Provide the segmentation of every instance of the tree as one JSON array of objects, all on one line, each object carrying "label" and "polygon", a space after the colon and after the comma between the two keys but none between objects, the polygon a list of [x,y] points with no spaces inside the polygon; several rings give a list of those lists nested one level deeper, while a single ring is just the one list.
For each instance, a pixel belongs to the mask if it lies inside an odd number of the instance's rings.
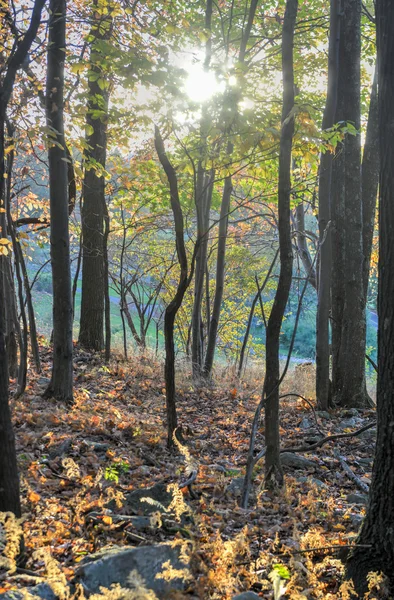
[{"label": "tree", "polygon": [[50,194],[50,235],[53,290],[53,362],[51,380],[46,392],[46,396],[52,396],[59,400],[71,402],[73,398],[73,364],[72,327],[73,313],[71,287],[69,229],[67,156],[65,147],[63,106],[64,70],[66,39],[66,0],[50,0],[50,6],[46,90],[46,117],[49,130],[48,137],[49,182]]},{"label": "tree", "polygon": [[[8,398],[9,393],[8,380],[8,368],[7,351],[5,343],[5,320],[4,307],[5,289],[7,273],[6,260],[4,252],[0,256],[0,430],[1,434],[0,459],[0,511],[12,511],[18,518],[21,514],[21,510],[19,494],[19,483],[16,458],[15,443]],[[17,72],[23,63],[37,34],[41,21],[41,14],[46,0],[36,0],[33,6],[29,26],[19,43],[15,41],[12,54],[8,57],[7,66],[3,77],[0,81],[0,207],[4,210],[0,212],[0,224],[2,238],[6,236],[4,203],[5,199],[5,180],[4,176],[5,170],[4,158],[5,154],[5,124],[7,108],[12,95]],[[6,16],[1,8],[0,13],[1,18]]]},{"label": "tree", "polygon": [[86,149],[84,153],[85,174],[83,184],[83,198],[81,218],[83,247],[81,312],[79,342],[85,348],[98,351],[103,349],[104,344],[103,327],[105,290],[109,281],[105,281],[104,246],[104,223],[106,211],[104,170],[106,162],[109,89],[109,81],[105,72],[106,62],[102,44],[110,39],[112,27],[112,19],[107,4],[94,0],[92,8],[93,23],[90,34],[91,41],[90,64],[88,75],[88,102],[86,120]]},{"label": "tree", "polygon": [[263,395],[265,396],[265,435],[267,448],[265,461],[266,475],[266,484],[275,485],[283,485],[283,474],[280,463],[279,440],[279,341],[282,322],[288,299],[292,278],[293,255],[291,235],[290,218],[291,170],[292,139],[294,132],[294,77],[293,56],[294,32],[298,7],[298,0],[287,0],[283,24],[282,43],[283,100],[282,111],[282,124],[280,144],[278,194],[278,220],[280,271],[278,284],[273,305],[267,325],[266,340],[266,365]]},{"label": "tree", "polygon": [[394,291],[394,238],[392,233],[394,225],[394,173],[392,167],[394,156],[394,129],[388,125],[394,121],[394,40],[392,34],[394,26],[394,4],[389,0],[377,0],[376,7],[379,93],[379,142],[381,162],[380,169],[379,213],[379,240],[378,345],[377,420],[377,439],[367,513],[357,540],[358,545],[351,554],[347,566],[347,573],[354,581],[357,591],[361,595],[367,588],[366,575],[372,571],[382,572],[388,577],[392,593],[394,586],[394,579],[392,567],[394,560],[394,532],[392,526],[394,515],[394,438],[393,434],[394,412],[393,396],[394,392],[394,350],[392,341],[394,334],[394,306],[392,302]]},{"label": "tree", "polygon": [[338,146],[334,165],[332,203],[333,242],[332,275],[332,389],[334,402],[343,406],[365,406],[370,400],[366,391],[365,372],[365,357],[366,323],[363,275],[363,245],[362,232],[363,228],[361,174],[360,97],[361,9],[361,0],[345,0],[342,7],[339,50],[338,97],[335,121],[346,125],[346,130],[343,140]]},{"label": "tree", "polygon": [[[330,362],[329,339],[329,319],[331,304],[331,229],[330,225],[331,217],[331,199],[333,154],[327,148],[321,156],[319,171],[319,240],[320,244],[318,301],[316,327],[316,395],[319,407],[326,410],[330,402]],[[333,127],[337,103],[340,11],[338,0],[330,0],[330,22],[327,95],[322,124],[323,131]]]}]

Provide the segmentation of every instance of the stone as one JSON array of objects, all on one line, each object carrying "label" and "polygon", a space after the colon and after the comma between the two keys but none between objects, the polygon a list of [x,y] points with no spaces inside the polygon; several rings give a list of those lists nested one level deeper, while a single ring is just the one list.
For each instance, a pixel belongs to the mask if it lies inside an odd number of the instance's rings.
[{"label": "stone", "polygon": [[83,443],[89,448],[94,451],[98,453],[103,452],[104,454],[108,450],[110,446],[108,443],[98,442],[90,440],[84,440]]},{"label": "stone", "polygon": [[346,417],[359,417],[359,410],[356,408],[347,408],[342,410],[341,411],[341,416]]},{"label": "stone", "polygon": [[306,429],[310,429],[312,427],[312,423],[311,422],[308,418],[304,417],[301,422],[300,424],[300,428],[306,430]]},{"label": "stone", "polygon": [[328,411],[316,411],[316,415],[322,419],[325,420],[331,420],[332,418],[332,417]]},{"label": "stone", "polygon": [[[125,511],[129,514],[138,514],[147,516],[157,512],[165,513],[172,501],[174,497],[172,492],[167,490],[168,485],[163,483],[158,483],[151,487],[138,489],[136,489],[126,495],[124,506]],[[145,498],[150,499],[149,501],[144,501]]]},{"label": "stone", "polygon": [[341,421],[338,425],[339,428],[343,430],[346,429],[358,428],[361,422],[361,419],[353,417],[350,417],[352,418],[345,419]]},{"label": "stone", "polygon": [[307,482],[311,485],[314,485],[320,489],[324,488],[328,488],[326,484],[320,480],[312,477],[300,476],[302,477],[297,478],[298,481],[302,483]]},{"label": "stone", "polygon": [[261,598],[257,593],[250,591],[246,591],[248,592],[243,592],[235,596],[234,595],[232,600],[261,600]]},{"label": "stone", "polygon": [[54,459],[62,456],[69,453],[71,450],[73,442],[73,438],[69,438],[59,444],[54,445],[49,447],[48,454],[50,459]]},{"label": "stone", "polygon": [[357,437],[364,440],[369,441],[375,441],[376,439],[377,431],[376,427],[369,429],[359,434]]},{"label": "stone", "polygon": [[350,520],[353,526],[358,528],[361,524],[364,518],[362,515],[354,513],[352,513],[348,516],[350,516]]},{"label": "stone", "polygon": [[[190,568],[188,564],[181,561],[180,557],[182,549],[180,545],[174,546],[170,544],[158,544],[150,546],[141,546],[127,549],[116,547],[102,551],[85,559],[77,569],[75,583],[81,583],[86,594],[97,593],[101,587],[108,588],[115,583],[126,589],[135,589],[136,575],[143,581],[146,588],[155,592],[159,597],[172,592],[184,590],[190,574]],[[178,571],[172,579],[156,577],[168,570],[168,566]],[[182,571],[182,575],[178,572]]]},{"label": "stone", "polygon": [[37,585],[32,587],[24,588],[17,590],[11,590],[7,592],[0,594],[0,598],[3,600],[25,600],[29,594],[35,598],[45,600],[57,600],[57,597],[48,583],[41,583]]},{"label": "stone", "polygon": [[348,495],[347,494],[346,501],[351,504],[356,504],[367,505],[368,500],[368,496],[363,494],[362,494],[353,493]]},{"label": "stone", "polygon": [[302,469],[307,468],[316,468],[316,463],[304,457],[297,454],[288,452],[283,452],[285,453],[281,453],[281,462],[283,466]]},{"label": "stone", "polygon": [[230,495],[235,497],[239,497],[242,495],[242,491],[244,482],[244,478],[242,477],[236,477],[238,478],[233,478],[227,487],[226,492]]}]

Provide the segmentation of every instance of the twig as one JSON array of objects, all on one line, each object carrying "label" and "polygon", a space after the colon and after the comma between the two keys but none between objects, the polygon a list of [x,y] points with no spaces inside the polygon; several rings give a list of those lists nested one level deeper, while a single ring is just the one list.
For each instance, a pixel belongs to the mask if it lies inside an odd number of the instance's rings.
[{"label": "twig", "polygon": [[134,533],[127,530],[123,531],[126,535],[128,537],[132,540],[136,542],[142,543],[143,542],[147,542],[147,539],[144,537]]},{"label": "twig", "polygon": [[369,424],[355,431],[349,433],[345,433],[330,435],[326,437],[311,445],[307,445],[296,447],[282,448],[280,451],[281,453],[286,452],[306,452],[311,451],[320,447],[331,441],[357,436],[363,432],[376,426],[376,421],[374,421]]},{"label": "twig", "polygon": [[186,487],[188,488],[191,498],[194,499],[196,498],[196,495],[192,489],[192,484],[196,481],[198,473],[197,470],[193,470],[195,471],[192,471],[187,481],[182,484],[179,484],[179,489],[183,489]]},{"label": "twig", "polygon": [[369,492],[369,487],[366,483],[362,482],[360,478],[355,474],[343,458],[339,454],[339,452],[335,451],[334,454],[339,461],[342,467],[348,476],[356,485],[356,486],[364,492],[368,494]]},{"label": "twig", "polygon": [[309,553],[317,553],[321,551],[334,550],[350,549],[358,547],[363,548],[370,548],[373,546],[366,544],[354,544],[342,545],[334,544],[336,545],[320,547],[303,549],[291,551],[290,552],[286,551],[281,551],[276,554],[292,554],[290,555]]}]

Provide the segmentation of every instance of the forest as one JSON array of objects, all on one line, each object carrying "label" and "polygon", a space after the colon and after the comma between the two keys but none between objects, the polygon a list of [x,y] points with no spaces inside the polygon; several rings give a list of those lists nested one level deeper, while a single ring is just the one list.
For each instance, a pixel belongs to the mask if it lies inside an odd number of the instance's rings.
[{"label": "forest", "polygon": [[394,597],[394,13],[392,0],[0,0],[0,596],[5,600],[282,599],[373,599]]}]

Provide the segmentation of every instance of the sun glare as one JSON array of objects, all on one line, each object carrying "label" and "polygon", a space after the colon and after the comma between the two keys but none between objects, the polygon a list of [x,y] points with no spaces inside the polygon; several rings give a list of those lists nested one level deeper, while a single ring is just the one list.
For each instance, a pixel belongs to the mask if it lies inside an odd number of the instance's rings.
[{"label": "sun glare", "polygon": [[184,90],[188,97],[195,102],[200,103],[206,102],[209,99],[216,94],[224,91],[225,83],[218,80],[213,72],[205,71],[200,64],[195,64],[188,68],[188,76],[184,84]]}]

